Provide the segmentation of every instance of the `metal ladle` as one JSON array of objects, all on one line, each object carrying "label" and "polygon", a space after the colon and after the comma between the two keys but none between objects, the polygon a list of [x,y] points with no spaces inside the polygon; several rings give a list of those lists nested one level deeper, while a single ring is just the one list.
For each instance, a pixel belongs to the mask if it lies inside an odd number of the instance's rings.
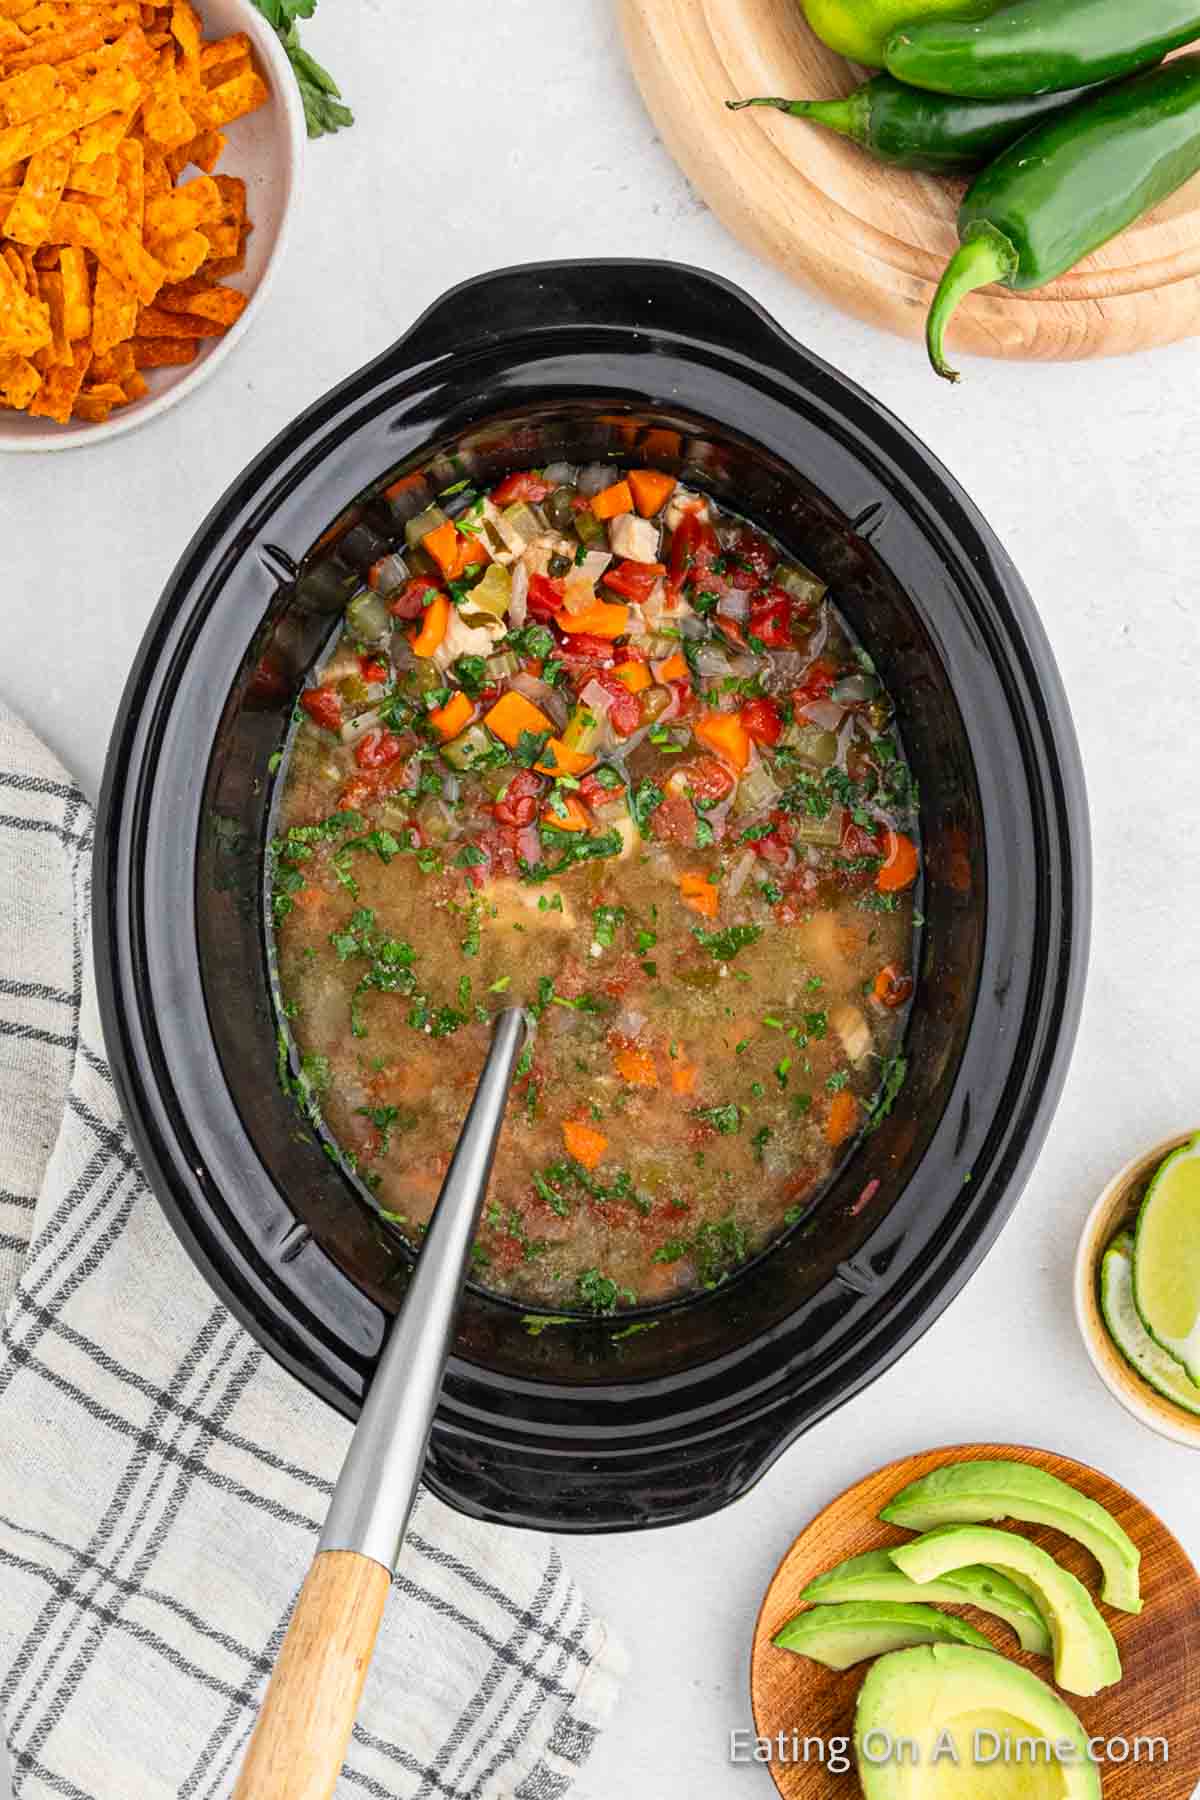
[{"label": "metal ladle", "polygon": [[233,1800],[328,1800],[338,1779],[390,1586],[396,1570],[423,1466],[473,1242],[483,1204],[514,1070],[525,1038],[525,1016],[519,1008],[507,1008],[496,1017],[492,1042],[399,1315],[392,1326],[341,1470],[317,1548],[283,1640],[233,1794]]}]

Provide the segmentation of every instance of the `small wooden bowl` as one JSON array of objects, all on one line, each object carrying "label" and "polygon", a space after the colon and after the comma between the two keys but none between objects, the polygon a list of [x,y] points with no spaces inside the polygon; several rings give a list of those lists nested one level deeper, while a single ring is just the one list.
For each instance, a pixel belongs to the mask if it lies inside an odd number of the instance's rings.
[{"label": "small wooden bowl", "polygon": [[1074,1294],[1076,1317],[1091,1362],[1110,1393],[1138,1420],[1160,1435],[1191,1448],[1200,1449],[1200,1418],[1176,1407],[1147,1384],[1118,1351],[1106,1329],[1099,1302],[1099,1273],[1105,1251],[1122,1227],[1133,1224],[1153,1174],[1167,1156],[1193,1138],[1194,1131],[1170,1139],[1132,1161],[1115,1176],[1092,1209],[1080,1240],[1075,1267]]}]

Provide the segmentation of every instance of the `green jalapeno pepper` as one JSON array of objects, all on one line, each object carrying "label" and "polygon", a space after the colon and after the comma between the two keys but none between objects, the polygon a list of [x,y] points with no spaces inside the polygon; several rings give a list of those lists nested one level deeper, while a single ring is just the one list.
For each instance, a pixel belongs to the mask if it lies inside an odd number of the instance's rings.
[{"label": "green jalapeno pepper", "polygon": [[803,0],[805,14],[813,31],[829,46],[852,59],[876,68],[883,66],[887,41],[897,28],[910,20],[951,13],[957,18],[980,18],[995,7],[999,0]]},{"label": "green jalapeno pepper", "polygon": [[1118,79],[1159,62],[1164,56],[1200,37],[1200,0],[1013,0],[981,21],[961,14],[945,19],[914,18],[900,22],[885,48],[886,67],[897,79],[914,86],[967,97],[994,99],[1072,89]]},{"label": "green jalapeno pepper", "polygon": [[754,106],[768,106],[828,128],[848,138],[891,166],[948,175],[969,173],[978,169],[1049,114],[1063,110],[1079,97],[1074,93],[999,101],[973,101],[911,88],[882,73],[845,98],[825,101],[796,101],[767,97],[725,102],[732,111]]},{"label": "green jalapeno pepper", "polygon": [[1080,102],[1021,137],[976,179],[964,198],[957,220],[961,245],[944,273],[928,318],[927,343],[934,370],[951,381],[959,378],[944,360],[944,335],[953,312],[969,292],[996,281],[1018,291],[1036,288],[1053,281],[1200,172],[1200,54],[1176,60]]}]

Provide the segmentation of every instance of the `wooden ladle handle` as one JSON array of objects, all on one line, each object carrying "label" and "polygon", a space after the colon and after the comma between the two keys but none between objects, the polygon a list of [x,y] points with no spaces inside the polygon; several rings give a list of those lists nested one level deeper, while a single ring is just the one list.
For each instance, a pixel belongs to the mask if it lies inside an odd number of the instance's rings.
[{"label": "wooden ladle handle", "polygon": [[391,1582],[390,1571],[374,1559],[352,1551],[321,1551],[313,1560],[296,1603],[233,1794],[233,1800],[330,1800],[340,1773]]}]

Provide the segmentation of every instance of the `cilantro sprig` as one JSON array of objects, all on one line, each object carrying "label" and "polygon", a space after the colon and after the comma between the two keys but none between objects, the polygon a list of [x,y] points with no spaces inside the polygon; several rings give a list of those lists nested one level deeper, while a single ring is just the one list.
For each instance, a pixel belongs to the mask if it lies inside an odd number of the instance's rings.
[{"label": "cilantro sprig", "polygon": [[311,18],[316,9],[316,0],[253,0],[256,6],[276,32],[295,74],[303,105],[308,136],[315,138],[354,124],[354,114],[342,100],[340,90],[328,71],[305,50],[300,42],[298,20]]}]

